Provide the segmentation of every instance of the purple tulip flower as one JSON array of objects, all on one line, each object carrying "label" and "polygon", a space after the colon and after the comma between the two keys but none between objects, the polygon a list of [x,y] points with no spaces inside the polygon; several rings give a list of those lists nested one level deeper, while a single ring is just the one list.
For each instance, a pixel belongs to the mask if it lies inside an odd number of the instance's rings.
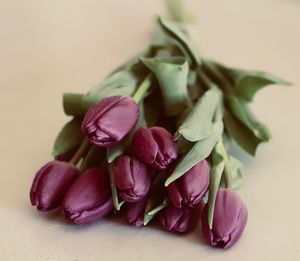
[{"label": "purple tulip flower", "polygon": [[110,147],[115,145],[121,142],[126,135],[133,129],[138,121],[139,117],[139,111],[138,107],[133,98],[129,97],[116,96],[112,96],[104,99],[97,104],[91,107],[87,112],[84,118],[82,126],[82,131],[88,136],[90,143],[100,147]]},{"label": "purple tulip flower", "polygon": [[[208,164],[206,160],[202,160],[178,179],[172,182],[167,188],[168,197],[173,205],[178,208],[185,207],[193,207],[198,205],[207,192],[209,187],[210,177],[209,172],[209,168]],[[173,169],[170,173],[175,169],[175,165]]]},{"label": "purple tulip flower", "polygon": [[104,167],[95,167],[88,170],[82,174],[70,188],[67,192],[64,198],[61,206],[62,210],[62,214],[71,221],[76,224],[85,224],[90,223],[101,218],[111,212],[113,208],[113,204],[110,187],[110,184],[107,171]]},{"label": "purple tulip flower", "polygon": [[147,167],[140,161],[133,157],[125,156],[121,156],[114,162],[113,167],[113,171],[116,185],[120,198],[128,202],[134,202],[138,201],[147,195],[150,188],[151,182],[150,176]]},{"label": "purple tulip flower", "polygon": [[165,129],[160,127],[156,127],[146,128],[142,127],[135,134],[133,140],[133,149],[136,157],[145,163],[150,165],[156,169],[161,170],[165,170],[177,157],[177,148],[176,144],[173,140],[172,135]]},{"label": "purple tulip flower", "polygon": [[148,199],[148,197],[144,197],[144,198],[137,202],[131,203],[127,203],[125,206],[124,210],[125,218],[128,224],[134,226],[138,227],[143,226],[144,218],[145,211]]},{"label": "purple tulip flower", "polygon": [[214,213],[213,226],[212,230],[209,229],[208,222],[208,206],[206,205],[203,211],[202,218],[202,228],[204,236],[208,242],[211,246],[216,247],[227,249],[234,245],[239,239],[243,232],[247,222],[248,213],[246,207],[239,196],[235,191],[228,189],[219,189],[217,195],[215,205]]},{"label": "purple tulip flower", "polygon": [[65,162],[56,161],[52,161],[43,166],[36,174],[31,187],[30,194],[30,198],[32,206],[37,206],[37,209],[41,211],[48,211],[53,209],[59,206],[64,196],[67,189],[68,189],[78,176],[78,172],[75,166]]},{"label": "purple tulip flower", "polygon": [[180,209],[173,206],[174,205],[169,205],[164,209],[162,211],[159,215],[159,219],[160,223],[165,230],[174,232],[183,233],[188,232],[194,229],[197,225],[200,219],[201,211],[201,204],[199,204],[199,205],[193,208],[185,208],[185,207]]}]

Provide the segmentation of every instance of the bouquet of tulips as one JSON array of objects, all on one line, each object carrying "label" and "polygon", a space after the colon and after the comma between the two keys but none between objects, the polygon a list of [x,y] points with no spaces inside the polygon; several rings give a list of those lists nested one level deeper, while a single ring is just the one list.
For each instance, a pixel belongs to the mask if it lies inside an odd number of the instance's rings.
[{"label": "bouquet of tulips", "polygon": [[59,207],[63,216],[68,220],[76,224],[86,224],[98,220],[112,212],[117,213],[121,211],[129,225],[139,227],[144,226],[156,218],[165,230],[180,233],[184,233],[193,230],[201,219],[202,233],[211,246],[228,248],[235,244],[240,237],[247,222],[247,208],[235,190],[240,185],[242,163],[228,152],[233,140],[248,153],[254,155],[259,144],[270,140],[270,134],[266,127],[255,119],[248,106],[257,91],[269,84],[286,84],[288,83],[267,73],[230,68],[200,55],[190,34],[186,17],[178,1],[168,1],[171,19],[157,18],[160,33],[146,50],[115,70],[99,84],[84,94],[65,93],[63,97],[64,113],[72,118],[61,130],[55,142],[53,150],[54,160],[43,166],[36,174],[30,192],[31,203],[41,211],[49,211]]}]

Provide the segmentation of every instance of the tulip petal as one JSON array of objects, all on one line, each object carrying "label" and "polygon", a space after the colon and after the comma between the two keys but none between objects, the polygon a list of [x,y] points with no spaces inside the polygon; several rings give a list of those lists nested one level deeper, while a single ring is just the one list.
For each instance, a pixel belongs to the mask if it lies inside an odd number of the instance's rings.
[{"label": "tulip petal", "polygon": [[197,207],[193,208],[177,208],[171,205],[168,206],[161,212],[159,217],[161,225],[163,226],[163,228],[169,231],[181,233],[185,233],[190,231],[194,229],[197,225],[200,219],[201,210],[201,206],[200,203]]},{"label": "tulip petal", "polygon": [[214,220],[219,220],[213,223],[213,231],[221,238],[227,238],[229,234],[233,232],[237,223],[240,212],[242,206],[242,202],[239,196],[235,192],[235,196],[231,196],[233,195],[225,192],[227,190],[219,189],[216,200],[214,212],[214,216],[215,216]]},{"label": "tulip petal", "polygon": [[77,224],[89,223],[98,219],[108,214],[113,208],[113,206],[109,181],[108,174],[106,169],[102,167],[95,167],[90,169],[83,173],[71,187],[68,191],[63,201],[62,206],[62,214],[68,219]]},{"label": "tulip petal", "polygon": [[137,105],[131,97],[113,96],[104,99],[100,102],[89,109],[86,114],[83,121],[82,126],[82,131],[87,134],[91,143],[97,146],[102,147],[109,147],[118,144],[134,127],[136,125],[139,118],[139,109]]},{"label": "tulip petal", "polygon": [[147,167],[141,162],[133,157],[125,156],[125,155],[118,158],[115,162],[113,166],[113,172],[115,177],[115,181],[119,196],[125,201],[130,202],[134,202],[139,200],[143,198],[148,192],[150,188],[151,182]]},{"label": "tulip petal", "polygon": [[58,207],[62,200],[64,196],[66,191],[71,185],[77,177],[78,173],[77,169],[72,165],[66,162],[56,161],[52,161],[47,164],[38,171],[35,177],[31,188],[30,195],[31,204],[35,206],[36,205],[38,210],[43,211],[48,211]]},{"label": "tulip petal", "polygon": [[125,206],[125,218],[128,224],[138,227],[143,226],[144,216],[145,210],[148,199],[149,198],[145,197],[144,198],[137,202],[131,203],[127,203]]},{"label": "tulip petal", "polygon": [[144,128],[140,128],[135,134],[133,148],[134,148],[135,156],[141,159],[141,160],[147,164],[152,164],[155,160],[156,156],[158,152],[158,145],[154,139],[150,130],[151,129]]},{"label": "tulip petal", "polygon": [[[184,206],[187,207],[193,207],[199,204],[205,195],[208,190],[210,180],[209,177],[209,168],[208,164],[206,160],[202,160],[189,170],[182,176],[178,179],[172,182],[167,188],[168,196],[171,202],[175,207],[180,208]],[[171,176],[176,167],[175,165],[170,171]]]},{"label": "tulip petal", "polygon": [[214,211],[213,226],[212,230],[209,229],[208,218],[208,203],[205,207],[202,216],[202,226],[203,234],[206,239],[211,246],[222,248],[226,249],[234,245],[238,241],[242,234],[246,225],[248,213],[246,207],[237,193],[229,189],[219,189],[216,198]]},{"label": "tulip petal", "polygon": [[246,207],[244,206],[246,205],[242,205],[240,212],[240,214],[237,221],[236,227],[232,233],[230,239],[224,248],[226,249],[231,247],[232,246],[238,241],[242,234],[245,228],[247,222],[248,216],[248,212]]},{"label": "tulip petal", "polygon": [[158,145],[158,151],[155,160],[154,165],[160,169],[166,169],[171,162],[175,159],[177,158],[177,148],[176,144],[173,140],[173,138],[171,134],[165,129],[160,127],[153,127],[149,130],[151,130],[153,138]]}]

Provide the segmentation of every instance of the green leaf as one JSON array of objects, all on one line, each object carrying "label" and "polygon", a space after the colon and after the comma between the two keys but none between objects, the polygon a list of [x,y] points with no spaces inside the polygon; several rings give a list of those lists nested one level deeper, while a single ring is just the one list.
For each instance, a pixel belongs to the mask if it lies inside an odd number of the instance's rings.
[{"label": "green leaf", "polygon": [[202,160],[207,158],[210,154],[214,147],[218,139],[218,138],[222,132],[223,128],[222,124],[215,124],[214,128],[210,135],[206,137],[206,138],[195,143],[191,149],[187,152],[185,156],[183,156],[173,172],[168,178],[165,183],[165,186],[167,186],[174,181],[179,178],[183,175],[189,170]]},{"label": "green leaf", "polygon": [[238,98],[234,96],[228,96],[226,99],[226,103],[229,108],[236,118],[238,119],[246,126],[252,131],[255,136],[263,141],[269,141],[271,137],[271,135],[269,131],[266,126],[265,126],[261,123],[257,121],[251,113],[246,102],[241,100]]},{"label": "green leaf", "polygon": [[[228,161],[231,177],[231,188],[233,189],[237,189],[241,186],[242,182],[243,176],[242,170],[243,166],[242,162],[241,162],[230,154],[228,154],[229,163]],[[225,186],[226,188],[225,183],[224,176],[222,176],[220,187],[224,188]]]},{"label": "green leaf", "polygon": [[64,93],[63,96],[63,108],[66,115],[71,116],[82,116],[85,114],[86,110],[82,105],[82,99],[84,95],[85,94],[69,93]]},{"label": "green leaf", "polygon": [[189,99],[187,89],[187,78],[189,69],[186,60],[182,57],[172,57],[170,58],[141,58],[142,62],[154,73],[159,83],[161,89],[164,105],[165,111],[167,116],[173,116],[179,114],[183,110],[189,105]]},{"label": "green leaf", "polygon": [[236,71],[237,76],[235,82],[235,90],[237,94],[238,95],[247,101],[252,101],[254,96],[256,93],[258,91],[264,87],[272,84],[289,85],[291,84],[284,80],[270,74],[262,72],[256,71],[242,71],[238,70],[240,71]]},{"label": "green leaf", "polygon": [[58,156],[78,147],[79,147],[84,137],[84,135],[81,131],[81,127],[82,119],[78,118],[74,118],[66,124],[59,133],[55,141],[52,153],[53,157]]},{"label": "green leaf", "polygon": [[168,198],[166,197],[164,197],[164,198],[161,203],[160,202],[157,206],[154,201],[150,200],[148,200],[144,217],[144,225],[147,225],[155,216],[156,215],[169,204]]},{"label": "green leaf", "polygon": [[203,139],[207,137],[211,133],[213,126],[213,121],[215,113],[217,108],[221,102],[222,94],[218,89],[212,89],[205,92],[203,96],[199,98],[197,102],[175,134],[174,137],[176,141],[182,135],[186,139],[192,142],[198,141]]},{"label": "green leaf", "polygon": [[164,208],[169,204],[166,194],[166,191],[164,185],[165,177],[165,173],[157,173],[157,174],[154,178],[153,183],[152,181],[151,188],[149,194],[148,200],[146,206],[144,217],[144,225],[146,225]]},{"label": "green leaf", "polygon": [[212,229],[214,212],[215,203],[217,192],[219,188],[221,180],[225,165],[225,159],[223,153],[222,142],[221,140],[216,143],[216,144],[212,152],[211,157],[212,166],[210,176],[209,198],[208,199],[208,220],[209,228]]},{"label": "green leaf", "polygon": [[254,135],[253,131],[246,126],[235,117],[232,113],[227,110],[225,110],[224,121],[226,129],[229,134],[239,145],[242,148],[247,152],[252,155],[255,156],[256,151],[258,146],[263,142],[266,140],[264,140],[259,138]]},{"label": "green leaf", "polygon": [[97,85],[88,92],[82,99],[82,103],[85,108],[88,108],[93,105],[105,98],[116,95],[129,96],[133,94],[136,88],[140,82],[145,76],[144,67],[142,64],[137,64],[129,69],[125,68],[124,70],[117,71],[107,77],[104,81]]},{"label": "green leaf", "polygon": [[180,27],[180,24],[172,21],[169,21],[161,17],[158,17],[158,21],[159,25],[164,33],[174,41],[188,58],[191,62],[192,65],[195,66],[199,65],[201,62],[199,54],[197,48],[190,38],[182,31],[182,24]]},{"label": "green leaf", "polygon": [[277,84],[282,85],[289,85],[292,84],[271,74],[265,72],[257,71],[250,71],[232,68],[229,68],[221,64],[215,63],[218,67],[224,74],[234,87],[235,94],[243,99],[248,102],[252,101],[256,93],[263,88],[269,85]]},{"label": "green leaf", "polygon": [[243,175],[241,169],[243,168],[243,164],[237,159],[231,155],[229,155],[229,167],[231,171],[232,183],[232,188],[234,189],[238,189],[240,186],[242,182]]},{"label": "green leaf", "polygon": [[120,211],[121,207],[124,203],[124,201],[122,201],[120,202],[118,198],[117,188],[116,188],[114,175],[112,169],[112,164],[109,164],[108,166],[109,174],[110,184],[111,188],[112,196],[114,207],[116,211]]}]

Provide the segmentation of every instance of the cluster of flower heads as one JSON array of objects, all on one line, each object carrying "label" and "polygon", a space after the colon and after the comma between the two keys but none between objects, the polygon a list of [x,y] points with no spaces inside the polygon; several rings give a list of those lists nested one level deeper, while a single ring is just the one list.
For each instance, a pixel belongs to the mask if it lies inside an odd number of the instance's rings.
[{"label": "cluster of flower heads", "polygon": [[[140,116],[139,108],[133,98],[125,96],[113,96],[102,100],[87,111],[83,120],[81,129],[86,137],[79,148],[57,156],[55,160],[48,163],[37,172],[30,191],[31,204],[41,211],[49,211],[59,207],[64,217],[75,224],[87,224],[102,218],[114,210],[114,206],[111,183],[113,179],[118,198],[124,202],[124,215],[128,224],[138,227],[145,225],[144,218],[149,196],[157,179],[165,181],[173,172],[178,162],[178,149],[171,133],[163,127],[155,126],[150,128],[142,127],[135,130],[133,136],[130,150],[125,154],[118,157],[110,164],[99,161],[99,164],[80,173],[78,167],[90,144],[104,149],[116,147],[135,128]],[[194,229],[201,220],[203,234],[209,244],[213,246],[225,248],[231,247],[240,237],[245,227],[247,220],[247,210],[238,194],[230,189],[218,189],[214,208],[213,225],[211,229],[208,223],[208,207],[205,201],[210,182],[210,167],[208,161],[204,159],[188,170],[184,175],[170,183],[164,190],[156,193],[164,193],[166,197],[166,204],[162,207],[157,216],[161,225],[165,230],[180,233],[188,232]]]}]

